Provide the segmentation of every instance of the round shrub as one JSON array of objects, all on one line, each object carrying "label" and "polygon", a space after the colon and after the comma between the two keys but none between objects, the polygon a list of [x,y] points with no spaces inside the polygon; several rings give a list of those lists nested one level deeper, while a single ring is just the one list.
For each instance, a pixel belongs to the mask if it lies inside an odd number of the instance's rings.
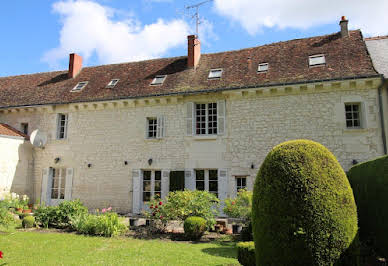
[{"label": "round shrub", "polygon": [[23,228],[32,228],[34,226],[35,222],[35,218],[32,216],[27,216],[23,218],[22,224]]},{"label": "round shrub", "polygon": [[255,246],[253,241],[249,241],[251,242],[241,242],[237,243],[236,248],[237,246],[238,260],[242,266],[254,266],[256,265],[255,260]]},{"label": "round shrub", "polygon": [[253,230],[256,252],[256,265],[329,265],[338,264],[347,250],[355,241],[357,233],[357,211],[351,187],[343,170],[333,154],[321,144],[306,140],[296,140],[283,143],[273,148],[263,162],[256,179],[254,189],[252,215]]},{"label": "round shrub", "polygon": [[184,222],[184,231],[187,238],[191,240],[199,240],[202,236],[206,230],[206,221],[205,219],[201,217],[192,216],[187,218]]}]

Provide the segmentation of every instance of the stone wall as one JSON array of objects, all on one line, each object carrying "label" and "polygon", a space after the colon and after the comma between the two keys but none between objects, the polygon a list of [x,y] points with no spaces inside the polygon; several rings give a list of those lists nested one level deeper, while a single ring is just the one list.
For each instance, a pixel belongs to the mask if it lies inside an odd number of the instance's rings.
[{"label": "stone wall", "polygon": [[[288,87],[277,90],[270,88],[262,90],[247,90],[212,93],[199,95],[172,97],[164,99],[143,99],[102,103],[74,104],[43,108],[38,108],[34,111],[25,110],[0,113],[0,121],[19,129],[21,122],[28,122],[31,130],[38,128],[48,134],[49,140],[44,149],[34,148],[35,161],[33,187],[35,198],[40,198],[42,169],[49,167],[74,168],[72,198],[80,198],[89,208],[100,208],[111,206],[121,212],[130,212],[132,208],[132,169],[174,170],[197,169],[228,169],[229,197],[235,194],[235,176],[249,176],[247,188],[252,189],[254,178],[263,160],[272,147],[286,140],[302,138],[318,141],[330,149],[338,159],[345,170],[350,168],[353,160],[364,161],[382,155],[383,151],[377,94],[378,79],[344,86],[339,83],[315,86],[312,90],[310,86]],[[215,101],[221,99],[226,99],[226,132],[223,136],[209,137],[186,136],[186,103]],[[362,102],[364,128],[353,130],[346,129],[344,109],[344,102]],[[145,138],[146,117],[165,116],[165,135],[164,139],[150,140]],[[67,140],[55,140],[57,113],[69,113],[69,118]],[[148,164],[149,158],[153,158],[153,164]],[[55,158],[61,158],[58,163],[53,162]]]}]

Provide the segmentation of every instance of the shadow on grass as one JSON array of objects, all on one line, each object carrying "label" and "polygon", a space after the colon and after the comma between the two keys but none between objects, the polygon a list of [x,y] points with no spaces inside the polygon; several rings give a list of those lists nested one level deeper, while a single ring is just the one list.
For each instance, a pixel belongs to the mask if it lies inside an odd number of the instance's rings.
[{"label": "shadow on grass", "polygon": [[205,248],[201,250],[201,251],[210,255],[215,256],[229,258],[237,258],[237,251],[235,247],[235,243],[231,243],[221,242],[216,244],[218,244],[218,247],[212,248]]}]

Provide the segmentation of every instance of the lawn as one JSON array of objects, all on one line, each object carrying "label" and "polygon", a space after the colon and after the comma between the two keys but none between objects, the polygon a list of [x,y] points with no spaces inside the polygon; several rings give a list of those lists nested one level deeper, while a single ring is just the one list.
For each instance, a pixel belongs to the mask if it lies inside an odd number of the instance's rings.
[{"label": "lawn", "polygon": [[163,240],[140,240],[127,237],[113,238],[93,237],[73,234],[49,232],[50,233],[17,231],[10,234],[0,234],[0,249],[4,254],[2,259],[0,259],[0,265],[93,265],[97,264],[106,265],[238,265],[236,249],[233,243],[227,242],[199,243],[176,242]]}]

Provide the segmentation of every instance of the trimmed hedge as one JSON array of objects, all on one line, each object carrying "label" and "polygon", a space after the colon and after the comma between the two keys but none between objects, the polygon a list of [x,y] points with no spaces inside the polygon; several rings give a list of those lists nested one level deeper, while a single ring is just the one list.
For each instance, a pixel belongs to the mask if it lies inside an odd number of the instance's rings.
[{"label": "trimmed hedge", "polygon": [[360,235],[360,240],[367,242],[371,242],[377,250],[376,250],[379,254],[388,258],[388,210],[387,206],[388,200],[388,156],[384,156],[370,161],[353,166],[348,173],[350,183],[353,189],[354,195],[357,205],[359,217]]},{"label": "trimmed hedge", "polygon": [[237,246],[238,260],[242,266],[254,266],[256,265],[255,260],[255,246],[253,241],[249,242],[241,242],[237,243],[236,248]]},{"label": "trimmed hedge", "polygon": [[32,228],[35,224],[35,218],[32,216],[27,216],[23,218],[22,223],[23,228]]},{"label": "trimmed hedge", "polygon": [[207,227],[206,224],[207,223],[205,219],[201,217],[191,216],[193,217],[188,217],[184,222],[184,231],[187,238],[191,240],[199,240],[202,236],[206,230]]},{"label": "trimmed hedge", "polygon": [[345,173],[336,159],[327,148],[316,142],[305,140],[296,140],[283,143],[275,147],[266,157],[260,169],[255,182],[253,199],[252,220],[254,238],[256,245],[256,265],[328,265],[339,264],[344,255],[357,238],[357,211],[351,187]]}]

